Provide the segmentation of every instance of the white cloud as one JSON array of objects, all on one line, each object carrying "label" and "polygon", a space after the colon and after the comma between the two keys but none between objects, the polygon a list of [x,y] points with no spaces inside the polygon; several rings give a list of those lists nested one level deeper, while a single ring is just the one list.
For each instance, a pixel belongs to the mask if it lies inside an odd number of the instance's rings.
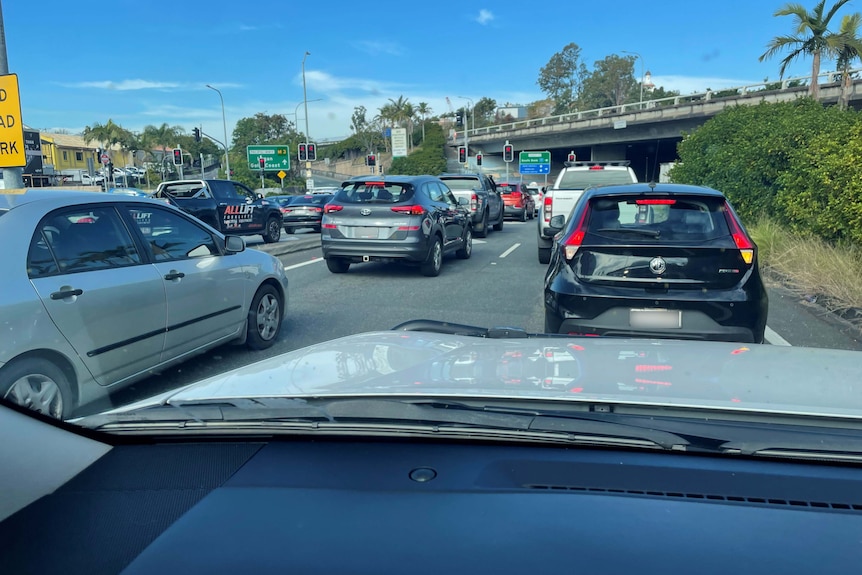
[{"label": "white cloud", "polygon": [[[154,90],[169,91],[207,89],[205,83],[185,83],[161,81],[154,81],[137,79],[121,80],[87,81],[71,83],[60,83],[60,85],[70,88],[87,89],[89,88],[122,91]],[[243,87],[239,84],[227,83],[213,85],[218,88],[238,88]]]},{"label": "white cloud", "polygon": [[476,16],[476,21],[481,24],[484,25],[488,23],[495,18],[492,12],[486,9],[481,9],[477,17]]}]

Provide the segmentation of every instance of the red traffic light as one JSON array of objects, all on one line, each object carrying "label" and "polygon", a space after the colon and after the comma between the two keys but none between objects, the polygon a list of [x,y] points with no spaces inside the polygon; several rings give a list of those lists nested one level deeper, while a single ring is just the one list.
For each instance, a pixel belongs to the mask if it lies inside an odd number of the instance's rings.
[{"label": "red traffic light", "polygon": [[504,162],[512,162],[514,158],[514,153],[513,146],[509,144],[505,144],[503,150],[503,158]]},{"label": "red traffic light", "polygon": [[572,162],[576,161],[576,156],[574,152],[572,151],[568,153],[567,160],[567,161]]},{"label": "red traffic light", "polygon": [[375,166],[376,164],[376,156],[372,154],[366,156],[366,165],[371,166]]},{"label": "red traffic light", "polygon": [[475,156],[476,160],[476,164],[477,166],[481,166],[482,164],[482,158],[483,158],[482,154],[478,154]]},{"label": "red traffic light", "polygon": [[265,158],[261,157],[259,157],[259,165],[262,170],[265,166]]},{"label": "red traffic light", "polygon": [[183,162],[182,157],[182,150],[178,148],[172,150],[173,156],[173,163],[176,165],[182,165]]},{"label": "red traffic light", "polygon": [[306,149],[307,157],[307,161],[316,161],[316,145],[313,143],[308,143]]},{"label": "red traffic light", "polygon": [[298,143],[298,159],[301,163],[307,161],[307,147],[306,143]]},{"label": "red traffic light", "polygon": [[466,163],[467,159],[467,152],[466,147],[462,146],[458,148],[459,159],[459,163]]}]

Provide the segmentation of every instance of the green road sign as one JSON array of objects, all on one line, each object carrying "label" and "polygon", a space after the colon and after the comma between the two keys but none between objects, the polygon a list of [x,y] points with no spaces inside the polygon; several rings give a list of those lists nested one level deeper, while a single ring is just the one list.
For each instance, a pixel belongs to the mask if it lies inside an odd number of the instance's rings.
[{"label": "green road sign", "polygon": [[260,158],[264,159],[264,171],[290,170],[290,158],[289,147],[286,145],[251,145],[247,147],[247,157],[249,169],[256,170],[260,170]]},{"label": "green road sign", "polygon": [[550,151],[533,152],[526,151],[519,152],[519,162],[521,165],[538,164],[551,164]]}]

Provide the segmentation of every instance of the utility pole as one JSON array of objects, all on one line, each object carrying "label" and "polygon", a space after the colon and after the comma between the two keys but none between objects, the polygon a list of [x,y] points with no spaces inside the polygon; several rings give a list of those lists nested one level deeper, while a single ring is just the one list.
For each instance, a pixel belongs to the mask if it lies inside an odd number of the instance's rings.
[{"label": "utility pole", "polygon": [[[0,0],[0,75],[5,75],[9,74],[9,69],[6,43],[5,28],[3,19],[2,0]],[[23,178],[22,176],[23,172],[22,168],[3,168],[3,175],[4,187],[7,189],[18,189],[24,187]]]}]

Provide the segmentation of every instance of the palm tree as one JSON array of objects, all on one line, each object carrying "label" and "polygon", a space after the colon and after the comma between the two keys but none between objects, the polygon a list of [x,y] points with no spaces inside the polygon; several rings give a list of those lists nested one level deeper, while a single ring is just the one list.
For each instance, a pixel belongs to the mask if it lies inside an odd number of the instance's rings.
[{"label": "palm tree", "polygon": [[422,120],[422,141],[424,144],[425,136],[425,122],[427,118],[431,113],[431,109],[427,102],[420,102],[417,107],[416,111],[420,116]]},{"label": "palm tree", "polygon": [[812,75],[808,93],[815,99],[819,97],[818,77],[820,72],[821,57],[824,52],[829,52],[830,33],[828,27],[835,13],[850,0],[837,0],[824,16],[826,0],[820,0],[810,13],[799,3],[789,3],[775,12],[773,16],[794,16],[795,26],[793,35],[776,36],[768,43],[766,52],[758,58],[761,62],[783,51],[787,50],[791,51],[781,62],[780,75],[782,79],[787,66],[800,56],[809,54],[812,58]]},{"label": "palm tree", "polygon": [[159,126],[151,125],[145,126],[141,138],[147,148],[151,150],[154,148],[161,150],[162,156],[159,161],[163,161],[168,148],[176,147],[178,136],[184,132],[180,126],[169,126],[166,122]]},{"label": "palm tree", "polygon": [[837,59],[837,68],[841,73],[841,95],[840,106],[842,110],[848,108],[849,91],[852,80],[849,70],[853,61],[857,59],[862,59],[862,40],[858,35],[858,30],[862,20],[862,14],[855,13],[843,17],[838,34],[833,36],[830,41],[830,46]]},{"label": "palm tree", "polygon": [[86,143],[96,141],[102,146],[107,147],[118,145],[122,156],[124,157],[124,162],[128,151],[134,146],[135,136],[130,131],[115,123],[110,119],[104,124],[94,123],[93,126],[86,126],[81,134]]}]

